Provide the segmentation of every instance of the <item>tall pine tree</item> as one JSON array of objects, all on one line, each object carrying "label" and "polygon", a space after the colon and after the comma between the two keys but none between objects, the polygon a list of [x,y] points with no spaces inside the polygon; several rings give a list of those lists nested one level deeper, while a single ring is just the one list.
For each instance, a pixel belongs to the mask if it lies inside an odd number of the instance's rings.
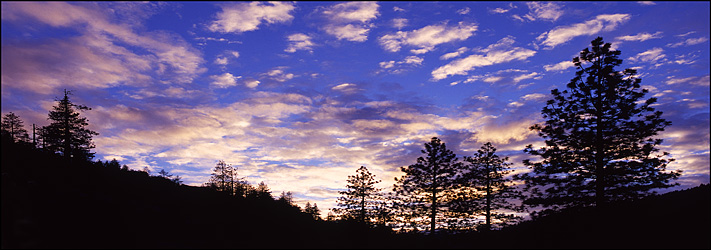
[{"label": "tall pine tree", "polygon": [[49,112],[48,119],[52,122],[48,125],[43,127],[42,138],[44,147],[52,152],[61,152],[66,159],[76,158],[81,159],[92,159],[95,154],[89,151],[95,147],[92,141],[92,137],[99,134],[87,128],[89,120],[85,117],[81,117],[79,111],[92,110],[84,105],[77,105],[69,100],[70,91],[64,90],[64,95],[63,99],[57,100],[58,104]]},{"label": "tall pine tree", "polygon": [[447,149],[445,144],[438,137],[433,137],[429,143],[425,143],[425,150],[420,151],[426,156],[417,158],[417,163],[400,169],[406,174],[401,178],[396,178],[396,182],[394,190],[399,196],[404,196],[407,203],[402,205],[410,209],[414,216],[424,216],[429,217],[429,227],[430,233],[434,233],[436,228],[437,218],[438,213],[448,210],[451,204],[454,190],[457,185],[457,176],[459,164],[455,155],[452,151]]},{"label": "tall pine tree", "polygon": [[[513,201],[523,198],[520,191],[516,190],[513,186],[512,180],[506,176],[513,171],[508,167],[513,164],[508,162],[508,157],[500,158],[496,153],[496,149],[490,142],[486,142],[472,157],[465,157],[461,184],[463,189],[471,188],[476,191],[469,197],[463,197],[471,210],[479,212],[483,214],[485,218],[484,230],[490,230],[494,219],[500,224],[504,224],[521,218],[511,213],[511,211],[520,212],[524,209]],[[509,213],[502,211],[507,209]]]},{"label": "tall pine tree", "polygon": [[611,201],[639,198],[652,193],[654,189],[665,188],[675,185],[669,183],[680,175],[680,171],[666,171],[666,165],[674,159],[668,159],[666,152],[660,153],[658,147],[663,141],[654,137],[672,123],[661,118],[662,112],[653,109],[656,98],[643,99],[648,90],[642,89],[635,69],[615,70],[622,62],[619,50],[612,50],[610,43],[604,43],[602,37],[592,40],[591,49],[586,48],[572,61],[578,69],[576,75],[567,85],[567,90],[552,89],[552,98],[541,111],[546,123],[531,126],[545,141],[545,146],[535,149],[529,144],[524,151],[530,155],[542,157],[541,161],[524,160],[524,164],[534,171],[517,176],[527,184],[525,190],[532,196],[524,202],[533,206],[540,205],[554,210],[577,205],[602,205]]},{"label": "tall pine tree", "polygon": [[371,173],[366,167],[362,166],[356,170],[356,175],[348,176],[347,182],[348,182],[346,191],[338,191],[342,196],[338,198],[338,204],[339,208],[335,210],[340,213],[342,217],[353,219],[362,222],[371,223],[371,218],[375,219],[377,216],[377,208],[380,189],[374,186],[381,181],[375,179],[375,175]]}]

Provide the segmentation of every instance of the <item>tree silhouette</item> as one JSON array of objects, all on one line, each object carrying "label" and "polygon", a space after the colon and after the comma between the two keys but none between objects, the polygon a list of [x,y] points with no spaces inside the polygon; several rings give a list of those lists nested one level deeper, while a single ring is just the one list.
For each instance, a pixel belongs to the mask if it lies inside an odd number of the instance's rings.
[{"label": "tree silhouette", "polygon": [[207,183],[204,184],[207,186],[213,188],[218,191],[227,193],[234,196],[237,195],[242,196],[241,190],[243,190],[242,186],[245,185],[244,181],[240,178],[237,177],[237,169],[228,164],[222,160],[219,160],[215,167],[211,176]]},{"label": "tree silhouette", "polygon": [[374,185],[380,182],[380,180],[376,180],[374,174],[370,173],[366,167],[362,166],[356,170],[356,175],[348,176],[347,183],[347,191],[338,191],[342,196],[338,198],[338,204],[339,208],[336,210],[340,213],[342,217],[354,219],[361,222],[370,223],[371,219],[376,217],[377,200],[381,189],[375,187]]},{"label": "tree silhouette", "polygon": [[468,206],[468,210],[480,211],[485,215],[485,221],[484,230],[491,230],[492,218],[504,224],[521,218],[510,213],[496,212],[503,209],[507,210],[520,212],[524,209],[511,202],[515,199],[519,199],[523,198],[520,192],[513,187],[512,180],[505,177],[512,171],[509,166],[513,164],[508,162],[508,157],[500,158],[496,153],[496,149],[490,142],[486,142],[472,157],[464,157],[465,164],[463,168],[464,172],[461,179],[462,188],[465,190],[471,190],[474,192],[465,192],[463,196],[464,202]]},{"label": "tree silhouette", "polygon": [[64,155],[65,159],[70,159],[73,157],[84,159],[92,159],[94,154],[89,151],[95,147],[91,139],[95,135],[99,135],[98,133],[87,128],[88,124],[87,118],[80,116],[79,110],[92,110],[84,105],[76,105],[69,100],[70,91],[64,90],[64,95],[63,99],[57,101],[57,105],[49,112],[48,119],[52,122],[43,128],[42,137],[44,147],[52,152],[60,152]]},{"label": "tree silhouette", "polygon": [[576,205],[594,205],[601,206],[610,201],[637,198],[653,193],[652,189],[671,187],[670,180],[678,178],[680,171],[665,172],[666,165],[674,159],[665,159],[668,153],[658,154],[662,139],[651,138],[672,123],[661,118],[662,112],[653,109],[656,98],[642,99],[648,90],[640,88],[641,79],[636,77],[636,70],[630,69],[616,72],[615,67],[621,64],[620,51],[610,49],[611,45],[599,37],[592,41],[592,49],[584,48],[572,61],[579,70],[563,92],[556,89],[551,90],[553,97],[541,111],[546,123],[530,127],[545,139],[545,146],[538,149],[529,144],[523,152],[543,158],[538,162],[524,159],[524,164],[534,171],[518,175],[518,179],[526,181],[525,191],[531,192],[525,203],[532,206],[539,205],[555,210]]},{"label": "tree silhouette", "polygon": [[253,198],[256,199],[268,199],[273,200],[273,198],[270,189],[267,184],[266,184],[262,181],[258,183],[256,187],[254,187],[247,185],[247,189],[246,193],[247,197]]},{"label": "tree silhouette", "polygon": [[315,220],[320,220],[320,214],[321,212],[316,203],[313,204],[313,206],[309,203],[311,202],[307,202],[305,205],[304,212],[307,214],[311,215],[314,219]]},{"label": "tree silhouette", "polygon": [[1,124],[1,130],[3,135],[7,135],[15,142],[22,142],[29,143],[30,141],[29,136],[27,131],[23,125],[23,121],[16,115],[12,112],[10,112],[3,116]]},{"label": "tree silhouette", "polygon": [[456,184],[456,177],[459,165],[456,156],[452,151],[447,149],[445,143],[441,142],[437,137],[433,137],[429,143],[425,143],[425,150],[421,151],[426,157],[418,157],[417,163],[400,169],[406,174],[401,178],[395,178],[396,182],[394,190],[398,195],[405,196],[406,203],[401,204],[412,210],[412,215],[417,216],[428,215],[430,222],[430,233],[434,233],[436,225],[437,212],[446,210],[451,204],[451,200]]}]

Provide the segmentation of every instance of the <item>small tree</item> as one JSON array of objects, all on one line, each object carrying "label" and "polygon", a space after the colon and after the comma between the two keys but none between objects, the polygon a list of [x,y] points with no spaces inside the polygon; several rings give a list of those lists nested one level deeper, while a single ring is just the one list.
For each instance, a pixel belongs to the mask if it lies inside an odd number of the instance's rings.
[{"label": "small tree", "polygon": [[244,185],[244,181],[237,177],[237,169],[226,163],[222,160],[219,160],[214,169],[208,182],[206,185],[213,188],[218,191],[225,192],[231,195],[236,195],[239,193],[240,197],[242,194],[237,191],[242,190],[240,187]]},{"label": "small tree", "polygon": [[314,219],[315,220],[320,220],[320,209],[318,208],[316,203],[313,204],[313,206],[309,203],[311,202],[307,202],[305,205],[304,212],[307,214],[311,215]]},{"label": "small tree", "polygon": [[262,180],[257,186],[252,188],[250,185],[248,189],[246,192],[247,197],[253,198],[256,199],[273,199],[270,189],[267,184],[265,184]]},{"label": "small tree", "polygon": [[485,221],[484,230],[491,230],[492,218],[503,224],[521,218],[510,213],[506,213],[500,212],[501,209],[520,212],[524,209],[511,202],[515,199],[519,199],[523,198],[519,190],[514,189],[510,179],[505,176],[511,172],[509,165],[513,164],[508,162],[508,157],[500,158],[496,153],[496,149],[490,142],[486,142],[472,157],[464,157],[465,164],[461,182],[463,185],[463,189],[472,188],[477,191],[473,193],[466,192],[463,197],[469,202],[469,209],[476,211],[481,211],[485,217]]},{"label": "small tree", "polygon": [[592,49],[585,48],[573,61],[578,70],[575,77],[567,84],[567,90],[552,89],[552,98],[541,111],[546,123],[533,125],[531,129],[545,139],[545,146],[538,149],[529,144],[523,152],[541,157],[541,161],[524,160],[524,164],[533,170],[516,178],[525,181],[530,196],[524,203],[533,206],[540,205],[554,210],[577,205],[587,206],[592,205],[601,206],[610,201],[639,198],[654,193],[652,189],[665,188],[676,185],[669,182],[680,175],[680,171],[666,172],[666,165],[674,159],[666,159],[667,153],[658,154],[662,139],[652,138],[672,123],[661,118],[662,112],[653,109],[656,98],[642,99],[648,91],[640,86],[641,79],[636,77],[636,69],[620,71],[613,69],[621,64],[620,51],[611,49],[611,44],[603,42],[602,37],[592,40]]},{"label": "small tree", "polygon": [[76,105],[69,100],[70,91],[65,90],[63,99],[56,101],[58,102],[49,113],[48,119],[52,122],[43,128],[42,135],[43,145],[52,152],[61,152],[67,160],[76,157],[82,159],[91,159],[95,155],[89,151],[95,147],[91,139],[93,135],[98,135],[98,133],[87,128],[88,124],[87,118],[80,116],[79,110],[92,110],[84,105]]},{"label": "small tree", "polygon": [[381,181],[376,179],[374,174],[370,173],[366,167],[362,166],[356,170],[356,175],[348,176],[347,182],[348,182],[346,191],[338,191],[342,196],[338,198],[338,206],[342,208],[337,209],[343,217],[352,218],[358,221],[369,223],[371,219],[375,217],[375,212],[380,189],[373,186]]},{"label": "small tree", "polygon": [[22,142],[29,143],[30,141],[29,136],[27,131],[23,125],[23,121],[16,115],[12,112],[10,112],[4,116],[3,116],[1,124],[2,134],[10,137],[13,142]]},{"label": "small tree", "polygon": [[437,214],[442,211],[446,211],[451,204],[451,198],[456,187],[456,177],[459,165],[456,156],[452,151],[447,149],[445,144],[435,136],[429,143],[425,143],[425,150],[420,151],[426,156],[417,158],[417,163],[400,169],[406,174],[401,178],[395,178],[396,182],[394,190],[399,195],[408,197],[408,203],[402,204],[413,210],[414,216],[427,215],[430,221],[430,233],[435,233]]}]

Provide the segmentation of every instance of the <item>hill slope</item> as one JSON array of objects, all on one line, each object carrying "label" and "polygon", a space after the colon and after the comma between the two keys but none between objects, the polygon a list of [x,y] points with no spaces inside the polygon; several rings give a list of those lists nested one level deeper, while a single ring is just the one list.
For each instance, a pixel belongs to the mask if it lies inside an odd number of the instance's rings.
[{"label": "hill slope", "polygon": [[145,172],[112,169],[89,162],[63,163],[63,158],[31,148],[2,141],[2,248],[459,248],[710,248],[711,222],[709,218],[711,193],[708,184],[694,188],[645,198],[641,200],[612,204],[602,211],[589,208],[568,210],[494,232],[451,235],[394,234],[386,230],[374,230],[346,223],[315,221],[296,207],[271,199],[238,199],[204,188],[178,185],[166,179],[148,176]]}]

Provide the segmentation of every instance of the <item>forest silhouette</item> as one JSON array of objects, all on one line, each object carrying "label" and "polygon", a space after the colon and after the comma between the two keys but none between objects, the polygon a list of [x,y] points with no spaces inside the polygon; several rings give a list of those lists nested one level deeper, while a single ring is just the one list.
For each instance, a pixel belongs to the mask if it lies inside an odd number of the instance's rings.
[{"label": "forest silhouette", "polygon": [[[680,171],[666,171],[668,153],[656,149],[663,140],[651,138],[672,123],[661,118],[662,112],[654,110],[655,98],[643,100],[646,90],[641,89],[634,70],[615,71],[614,67],[620,64],[619,53],[598,37],[573,60],[579,70],[564,91],[551,90],[552,97],[542,111],[546,122],[530,127],[545,139],[546,146],[537,149],[529,145],[523,152],[540,157],[541,161],[524,160],[532,172],[506,177],[510,172],[508,158],[496,155],[496,148],[488,142],[472,156],[464,156],[462,162],[437,136],[427,143],[415,164],[401,168],[404,174],[387,194],[374,186],[379,180],[363,165],[348,180],[347,191],[340,191],[339,208],[322,220],[317,205],[309,203],[303,209],[294,203],[290,191],[275,197],[264,182],[252,186],[237,174],[237,168],[219,160],[209,180],[200,187],[183,185],[180,177],[163,170],[151,176],[149,169],[133,170],[117,161],[94,160],[92,137],[100,134],[85,128],[89,121],[78,112],[90,108],[72,103],[67,90],[49,115],[50,125],[34,129],[30,138],[20,118],[13,113],[5,115],[2,122],[2,248],[710,248],[709,184],[659,195],[656,190],[672,187]],[[500,210],[520,212],[533,209],[530,221]],[[523,181],[519,191],[514,180]],[[475,221],[483,215],[486,223]]]}]

